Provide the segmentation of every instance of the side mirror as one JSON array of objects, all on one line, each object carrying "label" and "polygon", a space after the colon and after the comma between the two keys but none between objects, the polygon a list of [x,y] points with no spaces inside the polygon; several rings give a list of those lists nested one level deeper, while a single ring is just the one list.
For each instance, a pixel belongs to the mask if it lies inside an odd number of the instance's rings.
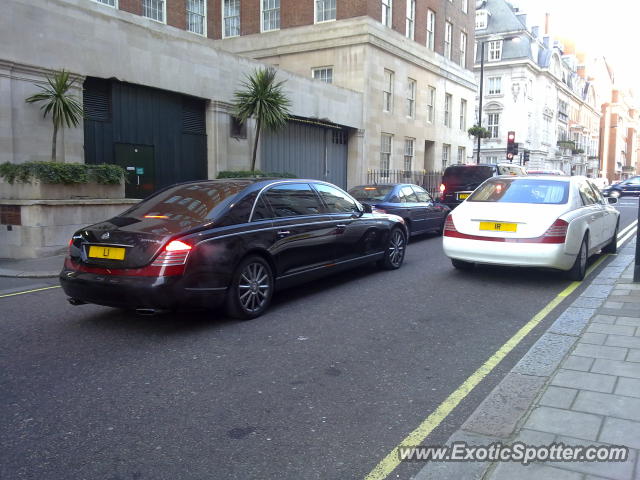
[{"label": "side mirror", "polygon": [[614,197],[607,197],[608,204],[614,205],[618,203],[618,198]]},{"label": "side mirror", "polygon": [[373,210],[372,209],[371,205],[364,203],[366,204],[362,204],[362,209],[363,213],[372,213]]}]

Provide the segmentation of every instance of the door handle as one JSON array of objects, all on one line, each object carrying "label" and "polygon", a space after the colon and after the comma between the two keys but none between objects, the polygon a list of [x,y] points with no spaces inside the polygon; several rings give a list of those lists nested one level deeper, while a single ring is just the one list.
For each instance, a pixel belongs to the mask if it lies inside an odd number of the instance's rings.
[{"label": "door handle", "polygon": [[340,224],[336,225],[336,228],[341,229],[347,228],[345,227],[348,225],[344,224]]},{"label": "door handle", "polygon": [[290,235],[291,232],[287,230],[281,230],[277,232],[277,234],[278,236],[283,237]]}]

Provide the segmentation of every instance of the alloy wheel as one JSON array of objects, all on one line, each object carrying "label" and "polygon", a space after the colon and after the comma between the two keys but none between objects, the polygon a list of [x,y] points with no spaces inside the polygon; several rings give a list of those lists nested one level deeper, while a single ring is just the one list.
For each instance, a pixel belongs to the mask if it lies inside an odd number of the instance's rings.
[{"label": "alloy wheel", "polygon": [[238,299],[240,304],[247,312],[254,313],[262,309],[268,301],[272,287],[270,276],[263,264],[257,262],[253,262],[246,265],[240,276],[240,281],[238,285]]},{"label": "alloy wheel", "polygon": [[389,249],[389,260],[391,264],[395,267],[399,266],[402,262],[405,252],[406,243],[404,234],[398,229],[393,232],[388,249]]}]

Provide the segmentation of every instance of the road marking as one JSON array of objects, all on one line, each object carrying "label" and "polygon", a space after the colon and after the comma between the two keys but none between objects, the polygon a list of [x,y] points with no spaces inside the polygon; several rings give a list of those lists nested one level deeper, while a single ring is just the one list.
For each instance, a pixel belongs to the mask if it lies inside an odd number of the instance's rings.
[{"label": "road marking", "polygon": [[632,222],[626,227],[621,231],[618,234],[618,238],[619,238],[625,235],[628,231],[637,226],[638,222],[638,220],[637,219]]},{"label": "road marking", "polygon": [[19,295],[25,294],[42,291],[57,288],[62,288],[59,285],[55,286],[45,287],[41,288],[24,291],[13,293],[8,294],[0,295],[0,298],[2,298]]},{"label": "road marking", "polygon": [[618,248],[628,240],[635,236],[637,232],[637,228],[630,230],[623,238],[617,237],[621,239],[617,241],[617,246]]},{"label": "road marking", "polygon": [[[519,330],[497,351],[438,406],[436,410],[432,413],[379,463],[365,478],[365,480],[384,480],[401,462],[398,455],[398,448],[404,446],[413,446],[420,445],[426,438],[497,365],[545,318],[564,300],[580,286],[581,281],[574,281],[544,307],[526,324]],[[585,275],[585,279],[610,255],[605,253],[588,269]]]}]

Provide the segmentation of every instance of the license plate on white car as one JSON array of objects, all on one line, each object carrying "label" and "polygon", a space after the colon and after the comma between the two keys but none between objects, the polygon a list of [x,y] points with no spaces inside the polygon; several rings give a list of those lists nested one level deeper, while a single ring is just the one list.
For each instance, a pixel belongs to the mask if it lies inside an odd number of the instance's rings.
[{"label": "license plate on white car", "polygon": [[488,222],[480,222],[480,226],[479,229],[483,231],[509,232],[517,232],[517,223]]}]

